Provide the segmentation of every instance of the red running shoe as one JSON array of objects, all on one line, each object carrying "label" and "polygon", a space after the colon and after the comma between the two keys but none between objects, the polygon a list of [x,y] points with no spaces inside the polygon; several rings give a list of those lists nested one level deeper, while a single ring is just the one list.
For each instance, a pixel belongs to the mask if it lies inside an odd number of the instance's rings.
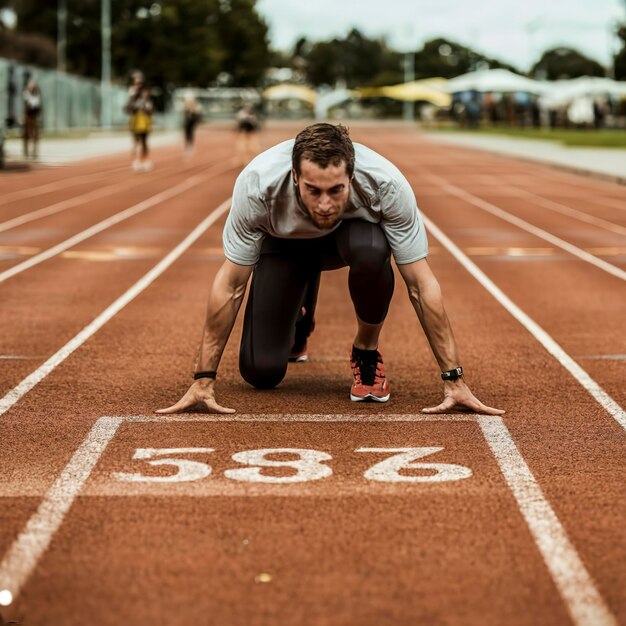
[{"label": "red running shoe", "polygon": [[390,399],[390,388],[385,375],[382,357],[377,350],[357,350],[353,348],[351,359],[351,363],[354,379],[350,395],[351,400],[357,402],[365,401],[386,402]]}]

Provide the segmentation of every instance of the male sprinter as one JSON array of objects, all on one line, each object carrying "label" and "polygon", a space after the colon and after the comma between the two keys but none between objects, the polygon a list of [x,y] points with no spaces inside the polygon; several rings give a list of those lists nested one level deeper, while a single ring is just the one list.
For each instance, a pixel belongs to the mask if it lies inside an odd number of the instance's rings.
[{"label": "male sprinter", "polygon": [[344,126],[321,123],[304,128],[294,140],[286,141],[260,154],[242,171],[234,187],[232,206],[222,237],[226,259],[213,283],[193,383],[180,401],[158,413],[179,412],[198,404],[221,414],[235,411],[217,403],[214,391],[217,368],[252,274],[252,281],[245,314],[240,352],[240,370],[244,379],[256,388],[273,388],[283,380],[289,360],[307,360],[306,340],[312,330],[320,272],[349,266],[349,293],[354,305],[358,326],[350,360],[354,378],[350,394],[351,400],[386,402],[391,395],[377,343],[394,289],[394,276],[390,261],[391,253],[407,286],[408,294],[442,372],[444,383],[444,402],[423,411],[433,413],[471,410],[494,415],[504,412],[481,404],[465,383],[455,340],[444,308],[440,288],[427,263],[427,238],[412,189],[400,171],[382,156],[362,145],[353,144]]}]

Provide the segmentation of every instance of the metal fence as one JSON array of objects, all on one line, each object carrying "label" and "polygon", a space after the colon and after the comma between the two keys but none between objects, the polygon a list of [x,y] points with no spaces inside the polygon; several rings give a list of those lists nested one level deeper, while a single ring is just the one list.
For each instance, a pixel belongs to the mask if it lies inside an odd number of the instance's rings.
[{"label": "metal fence", "polygon": [[[38,84],[42,99],[42,131],[56,133],[72,129],[90,129],[102,127],[102,89],[99,81],[21,64],[5,58],[0,58],[0,127],[10,128],[12,124],[21,125],[23,118],[23,91],[29,79],[33,78]],[[128,89],[118,85],[111,85],[108,96],[111,108],[111,122],[113,127],[125,127],[128,122],[128,117],[123,110],[128,97]]]}]

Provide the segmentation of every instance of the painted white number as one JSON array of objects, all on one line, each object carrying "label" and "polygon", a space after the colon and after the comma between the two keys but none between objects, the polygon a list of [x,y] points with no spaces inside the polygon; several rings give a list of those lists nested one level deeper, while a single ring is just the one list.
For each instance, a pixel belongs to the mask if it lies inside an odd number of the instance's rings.
[{"label": "painted white number", "polygon": [[[239,481],[243,481],[267,483],[296,483],[322,479],[332,475],[332,469],[321,462],[332,460],[332,456],[324,452],[307,449],[285,448],[263,449],[239,452],[233,455],[232,459],[239,463],[251,466],[246,468],[230,469],[225,471],[225,477]],[[282,476],[263,474],[261,468],[290,468],[297,473]],[[285,454],[296,455],[300,458],[290,460],[274,460],[267,458],[267,455]]]},{"label": "painted white number", "polygon": [[139,460],[146,460],[150,465],[155,466],[165,465],[177,468],[177,473],[165,476],[145,476],[139,473],[129,473],[115,472],[114,477],[119,481],[163,483],[193,481],[209,477],[212,468],[206,463],[178,458],[167,458],[152,460],[156,457],[185,454],[204,454],[214,452],[213,448],[138,448],[132,459]]},{"label": "painted white number", "polygon": [[[367,479],[384,482],[438,482],[459,480],[470,477],[472,473],[471,469],[463,466],[452,464],[416,462],[417,460],[441,451],[444,447],[423,447],[419,448],[358,448],[356,452],[385,453],[397,453],[390,457],[380,462],[368,469],[364,474]],[[436,473],[401,474],[399,470],[429,470]]]}]

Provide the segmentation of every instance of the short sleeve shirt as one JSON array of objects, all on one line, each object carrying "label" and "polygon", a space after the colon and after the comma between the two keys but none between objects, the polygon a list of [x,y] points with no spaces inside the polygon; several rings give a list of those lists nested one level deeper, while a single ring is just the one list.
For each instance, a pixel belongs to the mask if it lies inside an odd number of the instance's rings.
[{"label": "short sleeve shirt", "polygon": [[[223,245],[226,258],[239,265],[253,265],[258,261],[263,240],[266,235],[279,238],[304,239],[323,237],[330,232],[316,226],[299,200],[291,175],[293,139],[274,146],[253,159],[238,177],[234,188],[231,209],[227,219],[223,235]],[[342,220],[357,219],[379,224],[387,239],[397,264],[408,264],[426,257],[428,253],[427,237],[412,188],[399,170],[387,159],[363,145],[355,143],[355,169],[347,205],[341,219],[334,228],[338,227]]]}]

